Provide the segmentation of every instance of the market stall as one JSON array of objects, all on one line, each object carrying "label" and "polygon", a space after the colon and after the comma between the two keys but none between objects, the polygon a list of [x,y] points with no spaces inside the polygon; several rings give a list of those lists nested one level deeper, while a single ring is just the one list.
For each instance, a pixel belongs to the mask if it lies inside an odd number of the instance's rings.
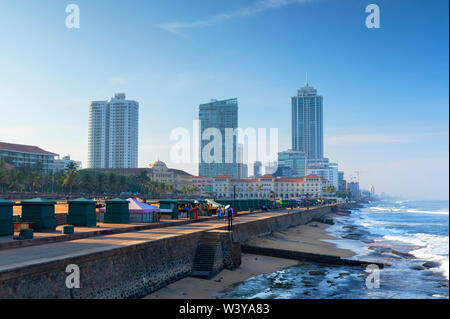
[{"label": "market stall", "polygon": [[[159,216],[160,210],[159,208],[139,201],[133,198],[130,198],[126,200],[129,202],[128,207],[129,207],[130,221],[132,223],[151,223],[159,221]],[[103,222],[104,218],[105,208],[99,208],[99,222]]]}]

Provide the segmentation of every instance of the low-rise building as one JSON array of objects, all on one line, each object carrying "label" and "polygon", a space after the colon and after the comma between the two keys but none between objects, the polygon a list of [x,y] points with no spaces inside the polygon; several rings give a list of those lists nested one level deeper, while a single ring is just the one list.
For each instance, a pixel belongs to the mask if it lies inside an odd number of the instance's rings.
[{"label": "low-rise building", "polygon": [[284,199],[306,197],[321,197],[324,183],[323,179],[319,176],[315,175],[310,175],[303,177],[282,177],[278,178],[271,175],[266,175],[253,179],[233,179],[226,175],[214,177],[213,190],[217,198],[223,198],[251,199],[258,198],[279,198]]},{"label": "low-rise building", "polygon": [[149,168],[127,168],[105,169],[99,169],[99,171],[115,172],[116,173],[126,175],[139,175],[142,171],[146,171],[151,181],[162,183],[169,185],[173,185],[175,190],[182,191],[183,187],[192,185],[192,175],[186,172],[181,170],[168,168],[164,162],[160,161],[155,161],[149,165]]},{"label": "low-rise building", "polygon": [[41,166],[43,172],[48,172],[52,170],[56,156],[60,156],[58,154],[46,151],[36,146],[16,144],[0,142],[0,160],[9,163],[15,167],[19,167],[21,166],[28,165],[32,166],[39,165]]},{"label": "low-rise building", "polygon": [[71,163],[72,164],[73,164],[76,170],[82,169],[82,162],[80,161],[71,160],[70,156],[68,154],[67,156],[63,156],[65,157],[55,159],[53,166],[53,170],[56,171],[66,171]]},{"label": "low-rise building", "polygon": [[213,192],[213,183],[214,179],[200,176],[193,176],[192,179],[192,185],[195,186],[200,194],[208,194]]},{"label": "low-rise building", "polygon": [[321,159],[308,159],[307,166],[307,175],[317,175],[329,181],[330,185],[332,185],[336,191],[339,189],[339,184],[338,163],[330,163],[328,158]]}]

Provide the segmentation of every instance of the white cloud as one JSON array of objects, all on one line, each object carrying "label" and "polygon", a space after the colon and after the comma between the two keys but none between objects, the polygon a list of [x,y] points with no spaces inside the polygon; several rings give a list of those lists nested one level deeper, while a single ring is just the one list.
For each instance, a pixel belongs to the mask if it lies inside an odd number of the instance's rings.
[{"label": "white cloud", "polygon": [[310,1],[311,0],[260,0],[255,2],[250,6],[241,8],[234,11],[223,13],[217,14],[205,19],[189,22],[176,22],[162,23],[159,27],[165,30],[176,34],[181,36],[185,35],[181,32],[183,29],[196,28],[200,28],[210,26],[218,23],[224,21],[236,18],[249,16],[273,9],[281,8],[288,5]]}]

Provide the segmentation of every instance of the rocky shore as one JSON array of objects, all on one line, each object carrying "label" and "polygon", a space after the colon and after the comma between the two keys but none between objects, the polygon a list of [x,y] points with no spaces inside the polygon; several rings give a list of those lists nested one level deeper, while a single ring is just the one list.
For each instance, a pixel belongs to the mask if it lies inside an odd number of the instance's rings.
[{"label": "rocky shore", "polygon": [[[210,280],[188,277],[169,285],[146,297],[146,299],[156,299],[160,298],[169,299],[194,299],[219,298],[235,286],[242,282],[259,275],[272,273],[292,266],[299,265],[298,261],[272,257],[248,254],[243,254],[241,266],[234,271],[224,270]],[[348,258],[354,256],[353,251],[338,248],[331,242],[338,239],[332,236],[327,232],[327,228],[333,224],[333,218],[337,216],[342,216],[350,214],[349,210],[341,209],[336,213],[330,214],[319,220],[314,220],[308,224],[290,228],[282,232],[276,232],[268,236],[250,239],[247,244],[284,249],[337,256]],[[320,277],[321,270],[310,269],[311,276]],[[345,277],[345,272],[337,276],[340,277]]]}]

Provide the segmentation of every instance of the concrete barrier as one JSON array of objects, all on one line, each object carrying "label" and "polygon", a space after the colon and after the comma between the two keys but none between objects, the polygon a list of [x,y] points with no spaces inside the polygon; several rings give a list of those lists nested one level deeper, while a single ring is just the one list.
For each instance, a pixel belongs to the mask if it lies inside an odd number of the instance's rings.
[{"label": "concrete barrier", "polygon": [[[44,261],[31,265],[0,271],[0,299],[19,298],[139,298],[149,294],[173,282],[188,276],[193,267],[197,246],[203,232],[198,232],[127,246],[71,258],[66,258],[48,262]],[[308,223],[314,218],[320,218],[326,213],[331,211],[331,207],[319,207],[308,210],[275,216],[264,219],[236,224],[233,229],[233,242],[244,242],[250,238],[266,235],[292,227]],[[230,245],[222,242],[222,251],[215,266],[219,269],[224,268],[232,268],[239,264],[240,260],[236,253],[230,253],[230,249],[240,251],[240,245]],[[66,267],[72,264],[77,265],[80,270],[80,281],[81,287],[77,289],[67,289],[66,284],[67,275]],[[230,236],[220,236],[225,239]]]}]

